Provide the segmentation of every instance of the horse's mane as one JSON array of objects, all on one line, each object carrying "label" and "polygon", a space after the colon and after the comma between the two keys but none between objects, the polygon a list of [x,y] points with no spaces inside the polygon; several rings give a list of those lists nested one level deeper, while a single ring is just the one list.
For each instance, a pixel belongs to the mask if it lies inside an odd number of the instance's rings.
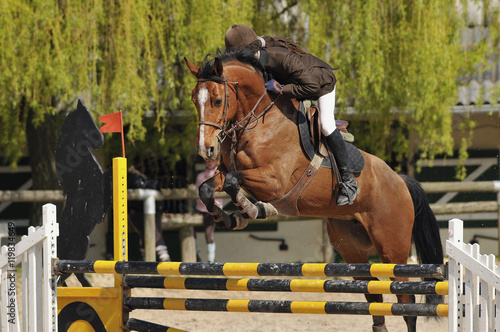
[{"label": "horse's mane", "polygon": [[200,68],[201,78],[221,83],[225,80],[217,76],[214,73],[213,67],[214,67],[215,58],[217,58],[223,63],[231,61],[238,61],[252,66],[254,69],[262,74],[265,80],[267,74],[265,69],[262,63],[255,56],[255,52],[247,48],[242,48],[240,49],[234,49],[222,50],[218,49],[216,57],[212,57],[210,54],[206,56]]}]

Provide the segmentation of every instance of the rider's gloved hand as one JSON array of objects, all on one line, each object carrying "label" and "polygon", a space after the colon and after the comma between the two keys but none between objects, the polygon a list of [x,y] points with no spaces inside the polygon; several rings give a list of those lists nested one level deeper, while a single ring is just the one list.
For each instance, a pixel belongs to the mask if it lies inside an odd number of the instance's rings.
[{"label": "rider's gloved hand", "polygon": [[267,90],[278,94],[282,94],[282,89],[281,85],[275,80],[273,79],[265,83],[265,86]]}]

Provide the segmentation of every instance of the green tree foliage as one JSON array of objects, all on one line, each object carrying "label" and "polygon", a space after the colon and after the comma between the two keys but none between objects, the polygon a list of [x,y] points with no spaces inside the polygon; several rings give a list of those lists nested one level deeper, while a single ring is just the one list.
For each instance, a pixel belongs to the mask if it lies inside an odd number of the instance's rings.
[{"label": "green tree foliage", "polygon": [[156,116],[155,126],[164,134],[168,126],[182,127],[181,139],[174,139],[160,135],[157,150],[172,161],[171,166],[191,149],[196,127],[194,109],[189,100],[194,81],[184,68],[183,57],[199,61],[208,53],[223,45],[222,36],[233,20],[248,21],[253,12],[253,1],[242,1],[235,5],[227,1],[146,1],[140,0],[118,1],[100,1],[5,0],[0,3],[0,121],[2,154],[5,159],[14,163],[25,153],[27,115],[32,112],[35,125],[43,122],[46,116],[73,110],[76,105],[76,99],[81,97],[96,117],[124,109],[124,122],[128,129],[128,138],[131,142],[145,140],[146,130],[143,121],[145,114],[152,110]]},{"label": "green tree foliage", "polygon": [[[419,0],[412,1],[400,0],[381,1],[373,0],[354,0],[349,2],[337,1],[333,2],[309,1],[305,9],[310,15],[308,45],[312,52],[328,60],[333,66],[341,68],[337,71],[338,81],[339,108],[345,117],[349,107],[354,107],[358,119],[369,119],[368,130],[357,136],[362,145],[371,152],[387,160],[392,156],[399,161],[412,151],[419,150],[422,158],[432,158],[438,154],[451,154],[453,148],[451,107],[457,100],[458,77],[477,69],[477,65],[485,63],[490,51],[498,52],[498,38],[495,34],[498,28],[498,12],[491,8],[489,13],[492,26],[489,43],[485,40],[471,49],[465,49],[461,39],[463,30],[466,26],[466,11],[458,9],[465,8],[467,1]],[[471,140],[463,140],[461,150],[467,147]]]},{"label": "green tree foliage", "polygon": [[[460,74],[481,62],[489,49],[483,43],[472,50],[465,50],[460,42],[463,16],[456,11],[456,0],[364,0],[338,1],[314,0],[305,1],[293,0],[276,1],[266,0],[137,0],[117,1],[95,0],[82,1],[52,0],[5,0],[0,3],[0,143],[3,157],[14,163],[26,152],[26,122],[30,113],[35,125],[43,123],[46,117],[74,109],[77,98],[82,97],[95,116],[123,110],[129,142],[144,142],[159,155],[166,158],[171,168],[180,160],[193,155],[196,132],[196,115],[190,99],[195,82],[183,64],[184,57],[196,63],[223,46],[223,34],[234,23],[245,23],[253,26],[258,34],[289,36],[303,44],[306,49],[338,68],[338,108],[343,115],[352,106],[360,119],[366,120],[367,130],[357,138],[362,147],[388,160],[395,154],[398,160],[417,148],[425,158],[452,151],[450,106],[456,101],[457,81]],[[153,114],[153,126],[146,125],[145,114]],[[416,137],[415,144],[408,137]],[[139,151],[144,144],[137,143]]]}]

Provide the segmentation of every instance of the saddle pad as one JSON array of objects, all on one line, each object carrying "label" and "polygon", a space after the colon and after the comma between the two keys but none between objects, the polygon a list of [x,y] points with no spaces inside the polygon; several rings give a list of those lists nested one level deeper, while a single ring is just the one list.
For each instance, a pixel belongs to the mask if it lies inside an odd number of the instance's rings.
[{"label": "saddle pad", "polygon": [[[312,160],[316,152],[316,149],[313,143],[312,136],[308,122],[305,112],[305,108],[302,101],[300,103],[299,111],[297,113],[297,124],[298,126],[302,149],[309,160]],[[345,142],[348,154],[348,159],[349,165],[353,171],[353,173],[357,173],[361,172],[364,167],[365,163],[364,158],[360,151],[352,144],[348,142]],[[331,168],[331,163],[328,157],[325,157],[320,167]]]}]

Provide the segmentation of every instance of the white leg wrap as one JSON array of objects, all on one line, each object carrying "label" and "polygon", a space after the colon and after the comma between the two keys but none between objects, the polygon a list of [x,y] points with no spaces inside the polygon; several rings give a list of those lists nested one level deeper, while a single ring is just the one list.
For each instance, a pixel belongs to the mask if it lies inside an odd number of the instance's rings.
[{"label": "white leg wrap", "polygon": [[212,263],[215,261],[215,243],[208,243],[207,246],[208,256],[208,260],[211,264]]}]

